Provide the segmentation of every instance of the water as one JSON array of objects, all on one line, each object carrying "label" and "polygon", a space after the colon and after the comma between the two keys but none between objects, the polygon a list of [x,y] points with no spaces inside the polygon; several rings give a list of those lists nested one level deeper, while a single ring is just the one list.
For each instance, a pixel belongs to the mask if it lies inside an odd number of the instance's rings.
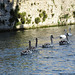
[{"label": "water", "polygon": [[[35,29],[27,30],[23,31],[11,32],[0,33],[0,75],[75,75],[75,26],[69,26],[72,28],[72,32],[73,36],[69,38],[70,42],[70,45],[63,46],[59,46],[59,44],[58,44],[60,39],[57,37],[61,34],[65,34],[64,33],[63,31],[66,27],[67,31],[69,27],[67,26],[68,27],[62,26],[64,27],[59,27],[45,28]],[[32,45],[35,46],[35,40],[36,36],[39,40],[39,42],[37,50],[32,53],[33,54],[21,56],[20,53],[21,51],[26,49],[27,46],[28,48],[28,41],[30,40],[32,41]],[[54,47],[52,48],[46,48],[44,49],[40,47],[43,43],[50,42],[50,36],[52,33],[54,37],[53,42],[54,40]]]}]

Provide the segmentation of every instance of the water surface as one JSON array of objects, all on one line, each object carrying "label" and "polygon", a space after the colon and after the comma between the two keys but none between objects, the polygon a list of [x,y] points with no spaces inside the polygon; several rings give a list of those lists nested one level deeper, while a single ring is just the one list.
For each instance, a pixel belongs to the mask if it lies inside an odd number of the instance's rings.
[{"label": "water surface", "polygon": [[[43,28],[27,30],[23,31],[11,32],[0,33],[0,75],[67,75],[72,74],[70,75],[75,75],[75,26],[64,26],[62,27],[57,27]],[[71,31],[73,35],[72,37],[69,37],[70,43],[70,45],[59,46],[59,39],[60,41],[59,37],[58,39],[59,35],[64,34],[64,29],[66,28],[68,31],[69,27],[71,27],[72,31]],[[28,41],[31,40],[32,44],[32,46],[35,46],[35,38],[37,37],[39,39],[38,46],[37,50],[33,52],[33,53],[29,55],[21,56],[20,53],[21,51],[26,49],[28,46]],[[50,42],[50,36],[52,33],[54,37],[53,42],[54,40],[54,47],[52,48],[48,48],[42,49],[44,48],[38,47],[47,42]]]}]

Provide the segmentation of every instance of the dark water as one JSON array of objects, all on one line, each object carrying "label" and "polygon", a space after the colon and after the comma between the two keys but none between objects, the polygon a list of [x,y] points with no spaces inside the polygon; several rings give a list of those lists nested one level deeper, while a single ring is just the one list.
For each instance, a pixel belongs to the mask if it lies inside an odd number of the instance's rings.
[{"label": "dark water", "polygon": [[[31,30],[33,29],[29,30],[13,32],[10,32],[0,33],[0,75],[75,75],[75,26],[72,26],[67,27],[65,26],[61,27],[44,28],[37,29]],[[30,40],[32,41],[32,45],[35,46],[35,38],[37,37],[39,40],[39,46],[41,46],[43,43],[50,42],[50,35],[53,34],[54,36],[54,48],[46,48],[44,49],[40,47],[37,48],[37,50],[33,52],[33,53],[29,55],[21,56],[20,53],[23,49],[24,51],[28,45],[28,41]],[[57,37],[61,34],[65,34],[64,33],[63,31],[66,27],[67,31],[69,27],[72,29],[72,32],[73,36],[69,38],[70,42],[70,45],[63,46],[59,46],[59,44],[58,44],[60,39]]]}]

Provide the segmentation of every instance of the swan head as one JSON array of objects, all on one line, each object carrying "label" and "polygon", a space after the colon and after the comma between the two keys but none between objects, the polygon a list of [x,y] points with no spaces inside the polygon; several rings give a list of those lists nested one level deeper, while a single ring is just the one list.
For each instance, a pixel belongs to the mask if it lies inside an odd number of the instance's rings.
[{"label": "swan head", "polygon": [[68,32],[67,34],[66,32],[66,36],[69,36]]},{"label": "swan head", "polygon": [[51,37],[52,38],[54,38],[52,34]]},{"label": "swan head", "polygon": [[67,31],[65,28],[64,31]]},{"label": "swan head", "polygon": [[68,29],[71,30],[71,28]]}]

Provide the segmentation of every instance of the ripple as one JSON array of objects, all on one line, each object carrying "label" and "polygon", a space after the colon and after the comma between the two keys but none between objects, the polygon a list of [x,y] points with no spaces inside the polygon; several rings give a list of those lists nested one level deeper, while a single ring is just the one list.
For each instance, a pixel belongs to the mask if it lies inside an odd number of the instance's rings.
[{"label": "ripple", "polygon": [[75,75],[75,73],[59,73],[59,75]]}]

